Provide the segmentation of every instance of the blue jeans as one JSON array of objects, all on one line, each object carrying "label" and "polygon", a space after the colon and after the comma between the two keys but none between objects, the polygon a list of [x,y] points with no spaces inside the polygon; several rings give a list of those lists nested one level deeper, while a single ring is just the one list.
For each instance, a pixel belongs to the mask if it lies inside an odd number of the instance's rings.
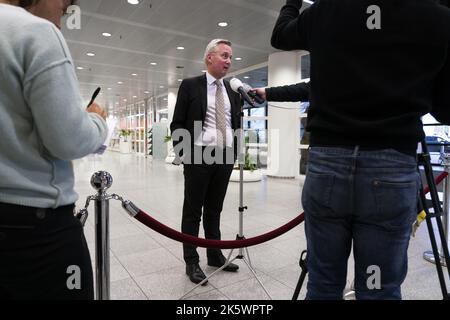
[{"label": "blue jeans", "polygon": [[306,299],[342,299],[347,277],[347,263],[352,244],[355,263],[355,290],[357,299],[401,299],[401,285],[407,274],[407,252],[412,225],[417,214],[417,205],[420,180],[416,158],[391,149],[367,151],[361,151],[357,148],[311,147],[309,154],[308,169],[302,195],[302,202],[305,213],[305,226],[307,241],[307,264],[309,274]]}]

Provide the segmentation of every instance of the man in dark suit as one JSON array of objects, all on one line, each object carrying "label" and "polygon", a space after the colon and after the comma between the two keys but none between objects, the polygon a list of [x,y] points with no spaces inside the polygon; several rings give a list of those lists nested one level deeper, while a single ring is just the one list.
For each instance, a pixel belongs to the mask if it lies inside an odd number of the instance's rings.
[{"label": "man in dark suit", "polygon": [[[205,51],[204,59],[208,70],[204,75],[183,80],[179,89],[171,129],[175,151],[180,150],[182,154],[177,155],[183,157],[185,184],[185,188],[182,221],[182,233],[198,236],[201,218],[203,214],[203,225],[206,239],[220,240],[220,217],[224,199],[236,156],[234,131],[240,127],[240,120],[239,116],[241,103],[240,96],[231,89],[229,82],[223,79],[231,67],[232,51],[231,44],[228,40],[216,39],[210,42]],[[183,244],[184,259],[186,263],[186,273],[192,282],[199,283],[206,278],[199,265],[199,256],[194,246]],[[220,249],[207,249],[208,266],[221,267],[227,262]],[[234,272],[238,270],[238,266],[230,263],[222,270]],[[186,133],[182,139],[178,136],[180,131]]]}]

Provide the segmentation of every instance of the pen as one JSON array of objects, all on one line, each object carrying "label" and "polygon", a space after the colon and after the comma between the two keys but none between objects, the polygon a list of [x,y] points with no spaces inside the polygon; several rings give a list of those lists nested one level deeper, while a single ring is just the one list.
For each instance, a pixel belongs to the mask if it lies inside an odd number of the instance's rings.
[{"label": "pen", "polygon": [[88,109],[91,104],[92,104],[99,93],[101,89],[102,88],[98,87],[93,94],[91,99],[87,107]]}]

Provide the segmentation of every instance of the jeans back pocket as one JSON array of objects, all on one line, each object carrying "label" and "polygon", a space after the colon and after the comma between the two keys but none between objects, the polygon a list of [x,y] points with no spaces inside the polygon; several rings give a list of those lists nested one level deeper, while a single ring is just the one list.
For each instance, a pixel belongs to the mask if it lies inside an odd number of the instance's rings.
[{"label": "jeans back pocket", "polygon": [[376,215],[375,220],[389,230],[394,231],[406,228],[410,228],[417,214],[418,186],[416,181],[409,181],[401,182],[375,179],[372,183],[375,200],[376,209],[375,211]]},{"label": "jeans back pocket", "polygon": [[335,175],[330,173],[317,173],[310,170],[307,173],[305,183],[303,187],[302,196],[302,204],[303,208],[311,214],[316,215],[320,215],[324,210],[328,212],[331,208],[331,200],[335,178]]}]

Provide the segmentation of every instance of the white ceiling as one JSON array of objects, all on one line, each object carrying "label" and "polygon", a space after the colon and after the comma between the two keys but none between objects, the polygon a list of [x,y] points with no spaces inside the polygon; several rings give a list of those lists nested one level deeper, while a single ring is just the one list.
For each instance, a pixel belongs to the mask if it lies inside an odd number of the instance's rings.
[{"label": "white ceiling", "polygon": [[[133,101],[166,93],[169,87],[178,87],[180,79],[201,74],[205,67],[202,59],[205,47],[212,38],[225,38],[232,41],[234,57],[242,57],[241,61],[233,60],[231,73],[266,62],[269,54],[276,51],[270,46],[270,36],[279,11],[286,0],[143,0],[137,5],[131,5],[125,0],[78,0],[81,11],[81,30],[68,30],[63,22],[63,30],[75,62],[76,66],[85,68],[77,71],[83,98],[87,101],[98,86],[102,86],[102,94],[97,101],[108,107],[117,107]],[[246,82],[259,82],[267,76],[264,70],[252,73]],[[219,27],[218,22],[227,21],[229,26],[225,28]],[[108,38],[102,36],[103,31],[113,34]],[[94,57],[87,57],[88,52],[96,53]],[[184,51],[176,50],[178,46],[186,47]],[[157,66],[152,66],[149,62],[156,62]]]}]

